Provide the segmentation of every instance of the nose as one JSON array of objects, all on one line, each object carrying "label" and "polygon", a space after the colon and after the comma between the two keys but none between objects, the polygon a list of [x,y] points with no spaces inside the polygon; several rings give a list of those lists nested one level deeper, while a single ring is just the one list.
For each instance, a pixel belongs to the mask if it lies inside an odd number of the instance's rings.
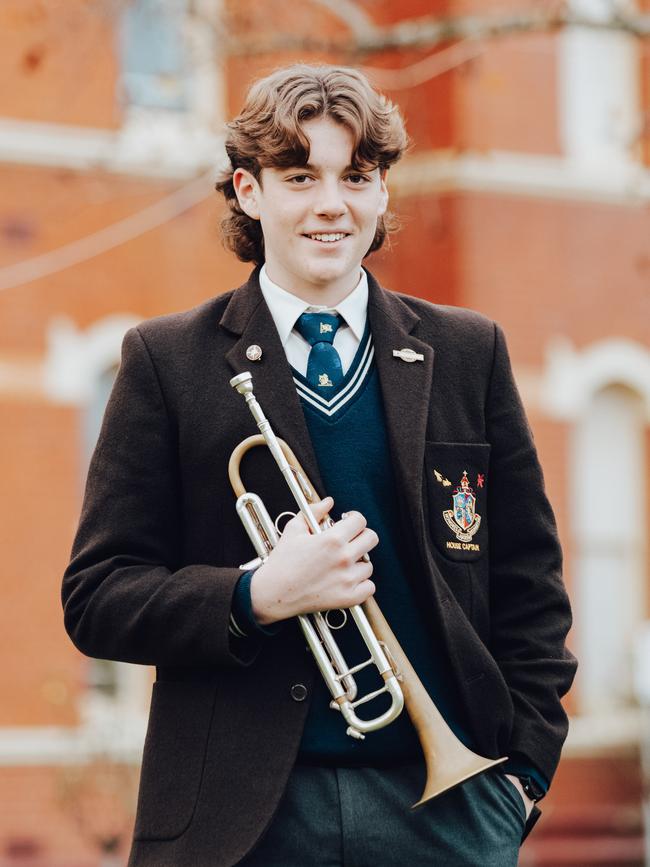
[{"label": "nose", "polygon": [[314,212],[316,215],[334,219],[339,217],[347,211],[347,207],[338,177],[330,179],[324,178],[319,185],[317,197],[314,204]]}]

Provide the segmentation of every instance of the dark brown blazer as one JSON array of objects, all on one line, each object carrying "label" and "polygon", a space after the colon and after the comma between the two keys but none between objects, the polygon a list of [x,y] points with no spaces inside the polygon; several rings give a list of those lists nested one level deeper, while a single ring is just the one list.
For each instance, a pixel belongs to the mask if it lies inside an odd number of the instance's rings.
[{"label": "dark brown blazer", "polygon": [[[232,594],[244,563],[254,555],[237,515],[225,468],[234,445],[256,431],[245,402],[228,385],[233,374],[251,369],[257,396],[277,434],[288,441],[322,495],[318,468],[286,357],[254,272],[245,285],[187,312],[150,320],[129,331],[124,340],[122,361],[90,468],[81,520],[62,588],[66,627],[77,648],[91,656],[157,666],[144,754],[131,867],[223,867],[234,864],[249,851],[272,819],[295,759],[309,702],[292,699],[291,685],[302,682],[310,692],[316,669],[293,622],[274,637],[237,643],[228,633]],[[564,644],[571,613],[561,577],[561,554],[533,442],[513,379],[504,339],[498,326],[474,312],[445,307],[384,290],[370,277],[368,310],[399,493],[421,589],[430,604],[432,627],[440,634],[460,692],[468,726],[481,752],[489,756],[520,753],[551,779],[568,727],[560,701],[574,677],[575,662]],[[482,522],[470,548],[447,547],[452,535],[442,518],[461,471],[469,467]],[[247,456],[245,483],[263,496],[272,515],[292,504],[270,455],[259,449]],[[423,354],[425,360],[407,363],[392,354],[403,347]],[[250,363],[244,354],[251,343],[263,348],[261,361]]]}]

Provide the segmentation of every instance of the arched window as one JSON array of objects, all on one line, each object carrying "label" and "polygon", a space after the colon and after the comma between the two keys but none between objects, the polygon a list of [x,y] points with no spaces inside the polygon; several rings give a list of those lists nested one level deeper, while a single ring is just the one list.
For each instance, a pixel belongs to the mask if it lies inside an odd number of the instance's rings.
[{"label": "arched window", "polygon": [[609,338],[577,350],[564,337],[551,343],[540,391],[541,408],[549,418],[566,422],[571,436],[565,477],[569,534],[564,538],[568,569],[567,576],[574,608],[572,643],[580,662],[574,690],[577,712],[570,729],[568,745],[579,750],[638,743],[642,727],[634,690],[637,642],[649,618],[650,576],[646,541],[648,516],[648,425],[650,421],[650,350],[629,339]]},{"label": "arched window", "polygon": [[[91,457],[99,434],[105,409],[119,366],[122,340],[127,330],[139,321],[139,317],[129,314],[114,314],[94,324],[85,330],[78,330],[71,320],[61,317],[51,323],[48,338],[49,347],[45,368],[45,384],[52,402],[78,405],[80,429],[79,484],[82,491]],[[119,725],[121,736],[127,744],[140,741],[145,725],[150,676],[147,667],[90,658],[85,660],[85,691],[81,704],[81,715],[87,724],[113,730]]]},{"label": "arched window", "polygon": [[[109,660],[89,658],[86,660],[85,679],[86,692],[83,702],[83,712],[89,722],[96,723],[108,728],[127,725],[133,720],[137,722],[145,713],[149,679],[146,667]],[[81,458],[81,474],[84,479],[100,432],[104,414],[119,367],[121,339],[114,333],[113,358],[104,341],[104,364],[95,368],[89,394],[81,415],[83,451]],[[102,327],[95,325],[95,333],[99,333]]]},{"label": "arched window", "polygon": [[[105,410],[119,366],[119,347],[116,346],[116,360],[102,368],[96,369],[90,386],[88,399],[81,414],[82,436],[81,475],[84,480],[99,435]],[[86,699],[96,706],[90,709],[90,714],[95,716],[109,710],[111,706],[120,701],[121,696],[122,664],[109,660],[89,658],[86,661],[86,671],[85,686],[88,693]]]},{"label": "arched window", "polygon": [[106,407],[119,366],[119,347],[118,349],[118,358],[115,362],[97,370],[90,388],[90,394],[83,413],[82,422],[82,433],[83,451],[82,462],[86,470],[98,438]]},{"label": "arched window", "polygon": [[581,666],[576,685],[581,712],[601,714],[634,704],[633,680],[635,640],[642,622],[647,616],[646,582],[647,474],[644,403],[640,394],[625,385],[613,384],[595,391],[574,429],[570,467],[569,506],[571,524],[577,651]]}]

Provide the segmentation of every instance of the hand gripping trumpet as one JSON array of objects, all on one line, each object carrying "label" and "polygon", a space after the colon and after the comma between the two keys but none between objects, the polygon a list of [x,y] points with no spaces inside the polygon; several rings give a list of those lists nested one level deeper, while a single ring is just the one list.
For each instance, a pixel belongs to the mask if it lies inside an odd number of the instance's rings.
[{"label": "hand gripping trumpet", "polygon": [[[424,791],[414,808],[478,774],[506,760],[485,758],[468,749],[450,729],[415,672],[374,599],[370,597],[361,605],[348,609],[370,653],[368,659],[352,667],[348,666],[333,636],[326,613],[299,616],[299,622],[310,649],[332,695],[331,707],[340,711],[348,726],[347,735],[361,739],[368,733],[389,725],[406,708],[420,740],[427,768],[427,779]],[[237,497],[236,509],[258,556],[240,568],[253,568],[265,561],[278,542],[278,531],[260,497],[244,489],[239,470],[241,461],[248,449],[265,444],[272,453],[311,532],[320,533],[333,523],[328,517],[319,526],[309,505],[320,500],[287,443],[277,438],[253,393],[252,374],[245,372],[231,378],[230,383],[245,399],[261,433],[242,441],[232,452],[228,469],[230,482]],[[374,663],[383,682],[379,689],[358,698],[354,674]],[[361,719],[355,709],[384,693],[389,693],[391,704],[385,712],[371,719]]]}]

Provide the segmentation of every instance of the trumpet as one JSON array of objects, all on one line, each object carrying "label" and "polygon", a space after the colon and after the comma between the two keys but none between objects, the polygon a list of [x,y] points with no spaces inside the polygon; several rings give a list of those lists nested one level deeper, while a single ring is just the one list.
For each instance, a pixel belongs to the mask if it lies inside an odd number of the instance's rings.
[{"label": "trumpet", "polygon": [[[492,759],[481,756],[468,749],[450,729],[415,672],[374,599],[370,597],[361,605],[353,606],[342,615],[352,617],[370,654],[369,658],[352,667],[348,665],[335,640],[327,611],[297,617],[303,634],[332,696],[330,707],[340,712],[347,724],[346,733],[357,740],[392,723],[406,707],[421,744],[427,769],[427,777],[424,791],[413,807],[418,807],[440,794],[505,761],[507,757]],[[279,541],[278,521],[287,513],[282,513],[274,523],[260,497],[246,490],[241,480],[240,463],[247,451],[258,446],[268,446],[311,532],[322,533],[333,523],[329,517],[319,525],[309,506],[320,499],[288,444],[276,436],[253,393],[252,374],[245,372],[231,378],[230,385],[245,399],[261,433],[244,439],[232,452],[228,468],[229,480],[237,497],[236,510],[257,553],[256,558],[242,565],[242,570],[255,568],[265,561]],[[354,675],[374,664],[382,683],[378,689],[359,697]],[[360,718],[355,709],[385,693],[390,696],[390,706],[382,713],[370,719]]]}]

